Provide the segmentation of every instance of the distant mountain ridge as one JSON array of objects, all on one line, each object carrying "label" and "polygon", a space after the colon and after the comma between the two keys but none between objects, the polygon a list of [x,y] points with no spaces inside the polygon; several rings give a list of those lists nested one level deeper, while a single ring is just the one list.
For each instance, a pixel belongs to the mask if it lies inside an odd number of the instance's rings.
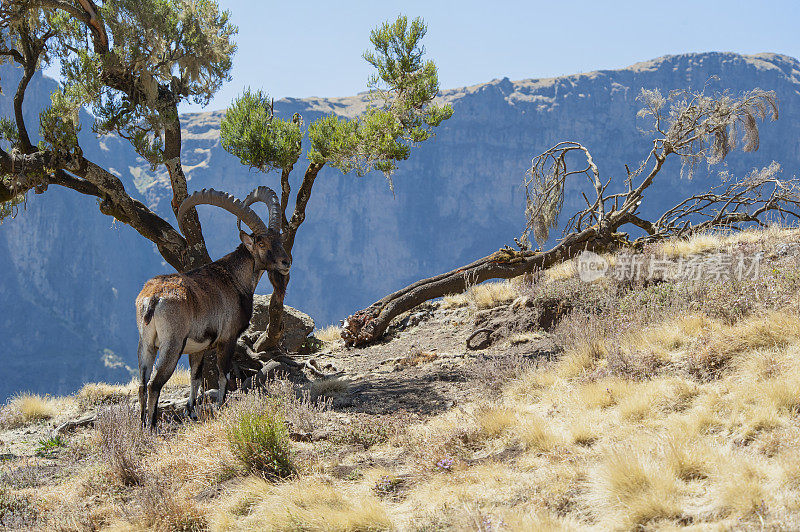
[{"label": "distant mountain ridge", "polygon": [[[472,86],[442,91],[441,99],[452,104],[456,113],[438,129],[437,136],[412,152],[394,176],[394,196],[380,174],[360,178],[325,168],[317,179],[306,222],[298,233],[287,303],[311,314],[320,325],[333,322],[416,279],[439,273],[491,252],[518,237],[524,226],[524,195],[520,184],[532,157],[561,140],[575,140],[587,145],[604,175],[624,172],[624,164],[637,164],[648,149],[648,139],[638,131],[646,124],[636,117],[640,88],[697,89],[743,91],[758,87],[777,92],[782,118],[762,127],[761,149],[755,154],[732,153],[726,164],[729,172],[742,173],[777,160],[788,174],[796,173],[800,159],[800,61],[777,54],[742,55],[716,52],[668,56],[616,70],[599,71],[554,78],[511,81],[506,78]],[[102,361],[116,358],[135,368],[136,332],[132,299],[150,275],[170,271],[150,244],[128,227],[100,214],[93,199],[53,186],[45,195],[29,195],[27,210],[0,226],[0,272],[0,363],[13,377],[0,381],[0,400],[21,389],[64,394],[91,380],[127,380],[130,376],[124,366],[108,367]],[[250,171],[221,148],[218,130],[223,111],[183,115],[183,159],[191,190],[212,186],[242,196],[261,183],[278,188],[278,175]],[[84,130],[82,144],[88,157],[116,171],[129,191],[171,222],[169,181],[164,170],[152,171],[123,140],[111,137],[95,140]],[[298,111],[307,123],[327,112],[353,117],[365,108],[367,95],[337,98],[282,99],[274,104],[277,113],[285,118]],[[693,181],[680,180],[676,163],[664,168],[662,181],[648,193],[647,208],[666,207],[674,193],[707,186],[716,174],[699,172]],[[220,257],[237,243],[234,220],[218,209],[206,209],[200,213],[212,257]],[[47,101],[53,82],[37,75],[26,100],[29,123]],[[0,112],[11,115],[10,89],[18,75],[7,68],[1,71],[5,92],[0,98]],[[571,213],[584,201],[574,192],[565,203],[565,212]],[[265,280],[258,292],[271,291]]]}]

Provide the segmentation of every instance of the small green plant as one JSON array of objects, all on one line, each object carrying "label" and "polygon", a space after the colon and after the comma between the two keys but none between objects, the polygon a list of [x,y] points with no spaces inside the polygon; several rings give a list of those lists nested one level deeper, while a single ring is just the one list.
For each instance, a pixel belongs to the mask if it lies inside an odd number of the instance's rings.
[{"label": "small green plant", "polygon": [[228,442],[233,453],[237,458],[248,470],[261,475],[270,480],[285,478],[293,475],[295,472],[285,419],[276,403],[271,401],[263,411],[244,411],[237,414],[230,423],[227,433]]},{"label": "small green plant", "polygon": [[59,434],[57,435],[46,439],[40,439],[36,451],[36,455],[40,457],[51,458],[57,455],[59,448],[65,447],[66,444]]}]

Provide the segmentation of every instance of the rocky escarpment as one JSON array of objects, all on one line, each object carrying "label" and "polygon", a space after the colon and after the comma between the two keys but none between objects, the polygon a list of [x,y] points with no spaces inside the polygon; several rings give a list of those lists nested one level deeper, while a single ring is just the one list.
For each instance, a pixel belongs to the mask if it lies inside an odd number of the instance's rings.
[{"label": "rocky escarpment", "polygon": [[[636,117],[636,98],[642,87],[666,91],[688,87],[739,92],[757,87],[777,92],[782,119],[763,128],[760,150],[754,154],[733,154],[726,164],[729,172],[742,173],[776,160],[791,174],[800,162],[800,61],[775,54],[744,56],[725,52],[670,56],[612,71],[601,71],[549,79],[501,80],[443,92],[442,98],[452,104],[456,114],[439,129],[436,137],[415,150],[394,177],[394,195],[380,174],[360,179],[327,168],[321,172],[294,250],[294,264],[287,302],[313,316],[318,324],[330,323],[411,281],[455,267],[513,241],[524,225],[524,195],[520,183],[531,157],[560,140],[573,139],[588,146],[605,176],[624,173],[624,164],[636,164],[649,147],[639,130],[647,125]],[[134,366],[136,338],[132,300],[148,276],[170,270],[148,243],[128,228],[100,214],[94,202],[71,191],[52,189],[42,196],[30,195],[26,213],[0,226],[0,338],[0,363],[21,377],[0,382],[0,399],[21,387],[55,393],[69,392],[86,380],[128,379],[124,365],[108,369],[102,362],[118,356],[126,365]],[[276,187],[279,177],[250,171],[221,149],[219,138],[221,111],[184,116],[184,156],[190,189],[214,186],[242,195],[261,183]],[[125,181],[130,192],[170,220],[168,180],[162,172],[154,172],[119,139],[90,140],[86,130],[83,144],[89,157],[113,168]],[[341,98],[286,99],[275,103],[277,114],[285,117],[300,112],[307,123],[329,111],[352,117],[365,107],[365,96]],[[693,181],[680,180],[677,166],[668,166],[646,200],[652,210],[664,206],[676,192],[703,186],[716,179],[716,171],[698,173]],[[212,257],[230,251],[236,242],[235,226],[225,212],[201,212]],[[46,99],[50,81],[38,77],[37,90],[26,102],[31,116]],[[573,194],[566,200],[565,211],[579,207],[581,196]],[[10,98],[1,96],[2,114],[9,114]],[[13,77],[3,76],[4,87],[13,82]],[[262,283],[261,291],[270,291],[268,283]]]}]

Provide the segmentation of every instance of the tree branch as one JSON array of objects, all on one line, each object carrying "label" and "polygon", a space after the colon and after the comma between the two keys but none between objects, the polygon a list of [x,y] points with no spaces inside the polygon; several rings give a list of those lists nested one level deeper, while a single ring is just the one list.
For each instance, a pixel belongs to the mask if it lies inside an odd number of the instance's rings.
[{"label": "tree branch", "polygon": [[156,244],[163,257],[178,271],[185,271],[187,267],[186,240],[167,222],[154,213],[142,203],[130,197],[127,193],[121,180],[101,167],[79,155],[67,156],[47,151],[38,151],[31,154],[16,152],[9,153],[0,148],[0,173],[11,176],[17,183],[0,185],[0,201],[7,201],[38,186],[52,184],[66,187],[101,199],[100,208],[101,212],[114,217],[132,227],[143,236]]},{"label": "tree branch", "polygon": [[[173,193],[171,204],[176,220],[180,205],[188,196],[187,185],[181,162],[181,151],[182,139],[177,105],[173,102],[171,106],[159,111],[166,125],[164,133],[164,153],[165,165],[169,173],[171,186]],[[211,262],[206,246],[200,222],[196,209],[191,208],[184,221],[178,221],[179,225],[184,230],[189,246],[185,263],[189,270]]]},{"label": "tree branch", "polygon": [[[281,170],[281,199],[280,208],[282,220],[282,233],[287,233],[289,227],[289,223],[286,216],[286,210],[288,206],[288,201],[290,196],[291,190],[289,178],[294,165],[293,164]],[[287,252],[291,255],[290,249]]]},{"label": "tree branch", "polygon": [[14,112],[19,138],[21,148],[23,152],[28,154],[32,153],[35,149],[31,142],[24,119],[23,110],[23,104],[27,87],[30,81],[35,74],[36,66],[41,50],[36,50],[28,33],[28,24],[24,21],[23,28],[18,32],[22,46],[22,61],[19,61],[24,71],[13,99]]},{"label": "tree branch", "polygon": [[294,212],[288,224],[288,231],[284,236],[284,247],[290,255],[296,235],[298,229],[305,219],[305,210],[310,199],[313,185],[316,177],[319,172],[323,167],[325,163],[310,163],[304,175],[303,181],[297,194]]}]

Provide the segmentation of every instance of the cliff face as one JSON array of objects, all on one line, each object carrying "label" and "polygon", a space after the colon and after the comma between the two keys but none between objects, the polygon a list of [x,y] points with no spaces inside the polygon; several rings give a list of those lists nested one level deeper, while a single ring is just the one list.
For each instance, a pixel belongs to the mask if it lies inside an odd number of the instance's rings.
[{"label": "cliff face", "polygon": [[[614,71],[602,71],[551,79],[512,81],[505,79],[444,92],[441,98],[453,104],[456,114],[439,129],[435,138],[415,150],[394,176],[395,195],[380,174],[361,179],[325,168],[318,177],[305,224],[299,230],[287,303],[311,314],[318,324],[331,323],[414,280],[444,271],[494,251],[520,234],[524,224],[524,193],[520,183],[532,157],[560,140],[576,140],[589,147],[603,175],[624,174],[624,164],[637,165],[649,148],[648,138],[638,131],[647,124],[636,117],[640,88],[660,88],[664,93],[683,88],[742,91],[757,87],[776,91],[782,116],[775,124],[763,124],[760,150],[753,154],[734,153],[726,163],[729,172],[740,174],[776,159],[790,175],[800,163],[800,61],[773,54],[746,56],[728,53],[706,53],[666,57]],[[62,394],[88,380],[129,378],[124,366],[113,367],[113,353],[135,368],[136,332],[132,302],[142,283],[151,275],[170,271],[150,244],[131,229],[100,214],[93,200],[53,186],[45,195],[29,195],[26,212],[0,226],[0,335],[0,362],[14,377],[0,381],[0,399],[21,388]],[[261,183],[278,189],[278,175],[248,171],[221,148],[219,138],[220,112],[185,115],[183,156],[191,190],[214,186],[242,196]],[[129,190],[170,220],[168,180],[163,172],[153,172],[119,139],[92,140],[88,134],[82,143],[91,158],[113,168],[125,181]],[[365,96],[341,98],[286,99],[276,102],[276,112],[283,117],[300,112],[307,123],[328,111],[352,117],[364,108]],[[699,170],[693,181],[680,180],[678,166],[672,162],[646,200],[649,210],[665,207],[678,192],[709,186],[721,168]],[[230,214],[206,208],[201,214],[212,257],[220,257],[239,241]],[[46,101],[50,80],[39,78],[27,104],[32,115]],[[573,188],[565,203],[565,212],[572,213],[583,201]],[[10,98],[0,97],[3,115],[10,115]],[[271,291],[266,280],[258,292]],[[14,80],[5,74],[4,87]]]}]

